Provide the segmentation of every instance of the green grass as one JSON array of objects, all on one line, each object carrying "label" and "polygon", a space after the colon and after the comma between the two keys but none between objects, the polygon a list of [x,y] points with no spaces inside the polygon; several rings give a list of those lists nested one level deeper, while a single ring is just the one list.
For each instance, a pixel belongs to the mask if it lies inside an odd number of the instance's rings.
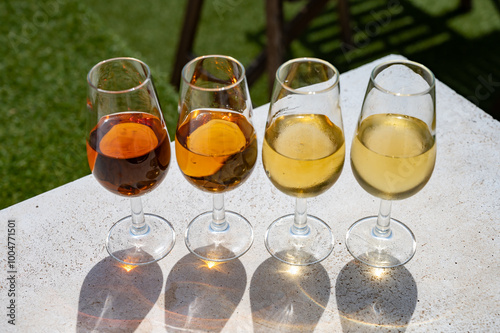
[{"label": "green grass", "polygon": [[[0,41],[2,57],[0,61],[0,97],[2,116],[0,128],[0,209],[89,174],[85,153],[85,120],[86,74],[96,62],[110,57],[129,56],[140,58],[150,65],[169,130],[173,134],[177,117],[177,93],[169,83],[174,57],[184,13],[186,1],[170,0],[153,0],[145,2],[125,0],[96,1],[57,0],[27,1],[8,0],[0,2]],[[355,44],[348,47],[339,40],[338,17],[333,0],[300,38],[292,43],[287,57],[314,56],[331,61],[342,73],[390,53],[399,53],[429,66],[438,78],[494,116],[499,119],[500,83],[500,4],[498,0],[475,0],[473,10],[465,14],[458,9],[459,0],[418,0],[410,1],[350,0]],[[194,47],[196,54],[228,54],[248,65],[265,43],[264,1],[214,0],[205,2]],[[268,102],[266,75],[251,88],[252,100],[256,106]],[[291,17],[305,1],[286,5],[286,18]],[[494,83],[484,87],[487,81]]]}]

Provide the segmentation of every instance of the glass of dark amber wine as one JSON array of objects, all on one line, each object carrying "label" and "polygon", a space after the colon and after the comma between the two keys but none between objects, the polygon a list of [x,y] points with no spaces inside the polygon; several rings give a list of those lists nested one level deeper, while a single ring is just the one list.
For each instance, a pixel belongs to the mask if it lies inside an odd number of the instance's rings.
[{"label": "glass of dark amber wine", "polygon": [[90,170],[97,181],[106,189],[115,194],[131,198],[131,215],[121,219],[110,229],[106,243],[109,254],[117,260],[128,265],[144,265],[161,259],[169,253],[175,243],[175,233],[170,223],[160,216],[143,212],[141,196],[151,191],[161,183],[166,175],[170,164],[171,154],[170,141],[149,68],[146,64],[139,60],[131,58],[115,58],[100,62],[92,68],[88,74],[88,96],[87,101],[88,127],[86,140],[87,154]]},{"label": "glass of dark amber wine", "polygon": [[245,75],[245,69],[237,60],[227,56],[217,55],[210,55],[197,58],[191,61],[183,67],[180,89],[179,116],[175,138],[176,159],[182,173],[189,183],[201,190],[213,194],[213,209],[198,216],[191,221],[185,233],[185,242],[188,249],[203,260],[222,262],[237,258],[243,254],[250,248],[253,241],[253,229],[250,223],[241,215],[231,211],[226,211],[224,207],[224,193],[234,189],[244,183],[253,170],[257,157],[257,144],[256,135],[252,122],[252,106]]},{"label": "glass of dark amber wine", "polygon": [[339,73],[335,67],[323,60],[311,58],[300,58],[287,61],[277,70],[263,142],[262,158],[265,171],[272,184],[282,192],[296,199],[295,213],[278,218],[269,227],[265,236],[265,244],[272,256],[286,263],[294,265],[307,265],[319,262],[327,257],[333,249],[334,243],[333,233],[327,223],[317,217],[306,214],[307,198],[315,197],[330,189],[340,176],[344,164],[345,152],[343,125],[340,103]]},{"label": "glass of dark amber wine", "polygon": [[434,168],[436,157],[436,141],[435,79],[432,72],[423,65],[409,61],[393,61],[376,66],[371,74],[351,147],[351,164],[354,176],[363,189],[381,200],[378,216],[370,216],[359,220],[350,227],[346,237],[346,245],[349,252],[356,258],[367,265],[383,268],[403,265],[413,257],[416,249],[416,241],[412,232],[405,224],[391,217],[392,200],[401,200],[412,196],[422,189],[430,178]]}]

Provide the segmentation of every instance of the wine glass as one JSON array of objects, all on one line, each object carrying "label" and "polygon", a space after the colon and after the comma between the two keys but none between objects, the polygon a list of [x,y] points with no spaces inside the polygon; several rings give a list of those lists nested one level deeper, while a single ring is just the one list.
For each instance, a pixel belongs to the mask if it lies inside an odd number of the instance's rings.
[{"label": "wine glass", "polygon": [[413,233],[406,225],[390,216],[392,200],[400,200],[412,196],[425,186],[432,174],[436,158],[435,128],[436,124],[435,99],[435,79],[433,73],[421,64],[409,61],[391,61],[375,67],[371,74],[351,148],[351,165],[355,178],[364,190],[381,200],[379,214],[361,219],[351,226],[346,237],[346,245],[349,252],[360,261],[371,266],[383,268],[403,265],[413,257],[416,249],[416,242]]},{"label": "wine glass", "polygon": [[330,188],[338,179],[343,168],[345,156],[345,146],[340,102],[339,73],[335,67],[323,60],[311,58],[301,58],[291,60],[281,65],[277,71],[266,126],[262,152],[262,158],[265,171],[272,184],[282,192],[296,198],[295,213],[278,218],[269,227],[265,235],[265,245],[272,256],[286,263],[294,265],[309,265],[325,259],[333,250],[334,240],[330,227],[319,218],[306,214],[307,198],[317,196]]},{"label": "wine glass", "polygon": [[222,262],[237,258],[249,249],[253,241],[253,229],[250,223],[242,216],[234,212],[226,211],[224,207],[224,193],[241,185],[251,174],[257,158],[257,144],[256,135],[252,122],[252,106],[247,84],[244,67],[236,59],[221,55],[207,55],[192,60],[184,66],[180,85],[179,116],[175,138],[176,158],[182,174],[196,188],[213,194],[213,210],[200,214],[190,222],[185,234],[185,242],[188,249],[194,254],[207,261]]},{"label": "wine glass", "polygon": [[110,229],[106,242],[106,247],[110,255],[120,262],[129,265],[141,265],[151,263],[161,259],[169,253],[175,243],[175,233],[170,223],[160,216],[143,212],[141,196],[157,187],[165,178],[170,164],[171,154],[170,141],[149,68],[144,62],[131,58],[123,57],[105,60],[95,65],[88,74],[88,92],[87,105],[88,113],[87,156],[91,172],[97,181],[105,188],[113,193],[130,198],[131,206],[131,215],[121,219]]}]

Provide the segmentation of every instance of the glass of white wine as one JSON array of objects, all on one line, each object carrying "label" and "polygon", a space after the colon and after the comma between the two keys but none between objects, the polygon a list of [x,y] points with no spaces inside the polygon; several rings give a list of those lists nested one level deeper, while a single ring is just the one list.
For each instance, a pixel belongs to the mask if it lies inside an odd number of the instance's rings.
[{"label": "glass of white wine", "polygon": [[355,258],[368,265],[382,268],[395,267],[407,263],[414,255],[416,248],[416,240],[411,230],[404,224],[390,216],[392,201],[404,199],[414,195],[426,185],[433,171],[436,158],[436,140],[435,77],[429,69],[418,63],[403,60],[384,63],[379,65],[372,71],[351,148],[351,164],[354,176],[363,189],[381,200],[379,215],[361,218],[351,226],[346,237],[346,245],[348,250]]},{"label": "glass of white wine", "polygon": [[294,265],[307,265],[319,262],[327,257],[333,249],[334,237],[328,224],[316,217],[306,214],[307,198],[317,196],[329,189],[338,179],[343,168],[345,156],[345,145],[340,102],[339,73],[335,67],[323,60],[312,58],[297,58],[284,63],[277,71],[263,142],[262,158],[265,171],[272,184],[282,192],[296,198],[295,213],[278,218],[269,227],[265,236],[265,245],[272,256],[286,263]]}]

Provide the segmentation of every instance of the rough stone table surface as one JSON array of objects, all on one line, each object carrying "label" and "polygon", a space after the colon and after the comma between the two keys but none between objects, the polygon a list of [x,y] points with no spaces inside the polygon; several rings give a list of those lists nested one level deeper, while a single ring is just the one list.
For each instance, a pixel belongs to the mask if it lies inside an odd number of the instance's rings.
[{"label": "rough stone table surface", "polygon": [[[308,201],[308,212],[326,221],[335,233],[336,243],[333,253],[321,263],[303,268],[292,268],[270,257],[262,241],[267,227],[274,219],[293,211],[294,200],[275,189],[265,175],[260,158],[252,175],[244,185],[226,194],[226,209],[240,212],[254,225],[255,240],[251,250],[239,259],[212,267],[190,255],[182,238],[189,221],[203,211],[211,209],[211,197],[188,184],[183,178],[174,160],[165,181],[155,190],[143,198],[145,211],[162,215],[174,224],[177,235],[176,245],[168,256],[157,263],[127,271],[110,259],[105,248],[105,237],[112,224],[129,213],[129,201],[108,192],[90,175],[0,211],[2,250],[0,256],[0,332],[7,332],[174,332],[403,332],[500,332],[500,123],[440,82],[437,83],[437,132],[438,156],[434,174],[426,187],[413,197],[393,204],[393,216],[409,225],[418,240],[416,256],[404,267],[388,270],[373,270],[354,261],[345,248],[345,234],[350,225],[361,217],[376,214],[379,202],[359,187],[352,174],[349,161],[350,144],[370,73],[375,64],[398,56],[389,56],[341,75],[341,96],[347,147],[346,163],[340,179],[329,191]],[[16,231],[15,298],[9,296],[7,235],[8,219],[15,220]],[[261,144],[268,106],[254,109],[254,120]],[[8,324],[9,301],[15,299],[16,311],[15,327]]]}]

